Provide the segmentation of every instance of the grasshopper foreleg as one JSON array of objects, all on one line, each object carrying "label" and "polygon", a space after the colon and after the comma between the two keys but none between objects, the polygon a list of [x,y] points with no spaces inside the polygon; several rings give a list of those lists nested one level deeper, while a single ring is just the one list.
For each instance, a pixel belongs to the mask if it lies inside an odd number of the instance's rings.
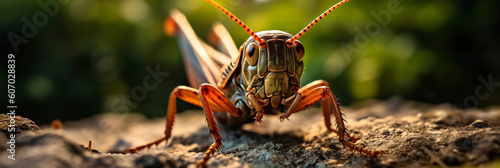
[{"label": "grasshopper foreleg", "polygon": [[246,96],[248,100],[252,103],[252,105],[256,111],[257,113],[254,119],[261,124],[262,123],[262,119],[264,114],[264,111],[263,106],[266,106],[268,103],[268,101],[266,100],[257,99],[253,93],[251,92],[247,92]]}]

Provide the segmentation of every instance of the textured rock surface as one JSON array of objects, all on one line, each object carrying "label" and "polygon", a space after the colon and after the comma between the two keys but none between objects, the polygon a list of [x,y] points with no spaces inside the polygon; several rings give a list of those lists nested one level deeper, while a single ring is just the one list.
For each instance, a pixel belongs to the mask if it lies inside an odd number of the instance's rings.
[{"label": "textured rock surface", "polygon": [[[12,119],[14,119],[15,129],[15,134],[21,133],[24,132],[35,131],[35,132],[40,130],[40,128],[31,120],[17,115]],[[9,115],[5,114],[0,114],[0,129],[5,136],[9,136],[10,134],[9,130],[8,132],[9,126],[12,122],[11,121],[12,118]]]},{"label": "textured rock surface", "polygon": [[[229,130],[221,127],[224,147],[208,163],[209,167],[329,167],[338,166],[361,167],[419,167],[433,165],[472,165],[500,166],[500,108],[492,108],[481,110],[461,110],[448,105],[433,106],[419,103],[391,100],[382,102],[376,101],[359,104],[346,109],[347,127],[352,135],[362,138],[356,142],[370,149],[382,150],[386,153],[377,159],[372,159],[355,154],[342,147],[335,134],[328,134],[324,125],[320,109],[312,109],[291,116],[290,121],[278,122],[278,116],[264,116],[264,123],[260,125],[255,123],[246,125],[240,130]],[[24,133],[16,139],[16,161],[7,158],[8,153],[3,148],[0,154],[0,167],[30,167],[34,165],[38,167],[89,167],[108,166],[131,167],[192,167],[212,142],[208,137],[208,132],[202,111],[189,111],[180,114],[177,118],[172,137],[167,146],[163,143],[156,147],[134,154],[109,153],[121,151],[130,146],[141,145],[161,137],[163,133],[165,121],[161,118],[148,120],[136,114],[106,114],[75,122],[65,122],[62,130],[52,130],[48,127],[42,127],[44,131],[32,133]],[[92,139],[94,152],[87,152],[82,145],[88,146],[88,139]]]}]

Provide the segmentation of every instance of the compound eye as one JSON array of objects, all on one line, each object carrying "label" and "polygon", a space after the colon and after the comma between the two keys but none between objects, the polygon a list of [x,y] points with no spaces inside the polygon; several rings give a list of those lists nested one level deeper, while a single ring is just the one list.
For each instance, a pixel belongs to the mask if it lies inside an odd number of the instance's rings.
[{"label": "compound eye", "polygon": [[303,61],[302,60],[304,56],[305,52],[303,45],[298,41],[294,41],[294,45],[293,45],[295,48],[295,58],[297,62]]},{"label": "compound eye", "polygon": [[245,50],[246,52],[246,58],[249,64],[252,66],[256,65],[258,59],[259,49],[257,44],[256,43],[252,43],[248,45]]}]

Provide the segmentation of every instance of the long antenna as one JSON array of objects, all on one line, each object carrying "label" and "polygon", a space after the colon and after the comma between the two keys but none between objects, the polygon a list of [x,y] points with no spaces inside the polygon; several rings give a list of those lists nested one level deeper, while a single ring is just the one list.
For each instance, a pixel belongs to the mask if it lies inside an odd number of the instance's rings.
[{"label": "long antenna", "polygon": [[313,26],[319,21],[322,19],[327,15],[333,11],[333,10],[347,2],[351,0],[342,0],[342,1],[336,4],[330,8],[322,14],[319,16],[314,20],[307,26],[303,29],[291,39],[286,42],[291,45],[296,40],[299,38]]},{"label": "long antenna", "polygon": [[216,2],[212,0],[204,0],[207,2],[216,7],[224,13],[239,25],[252,36],[255,40],[259,42],[259,46],[262,47],[264,47],[266,44],[266,42],[260,38],[247,26],[239,19],[234,15],[226,9]]}]

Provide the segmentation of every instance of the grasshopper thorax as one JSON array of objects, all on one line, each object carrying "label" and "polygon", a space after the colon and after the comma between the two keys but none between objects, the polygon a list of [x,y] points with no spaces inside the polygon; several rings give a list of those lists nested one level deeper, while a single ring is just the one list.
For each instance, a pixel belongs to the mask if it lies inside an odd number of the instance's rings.
[{"label": "grasshopper thorax", "polygon": [[260,45],[255,39],[251,37],[242,45],[241,52],[243,57],[242,62],[242,71],[243,79],[242,83],[248,92],[253,92],[258,99],[263,100],[267,100],[274,109],[286,105],[283,100],[295,94],[300,87],[300,78],[302,74],[303,66],[304,49],[301,43],[297,40],[290,44],[286,42],[294,37],[290,34],[282,31],[274,30],[269,31],[264,31],[256,33],[259,37],[261,39],[265,41],[265,45]]}]

